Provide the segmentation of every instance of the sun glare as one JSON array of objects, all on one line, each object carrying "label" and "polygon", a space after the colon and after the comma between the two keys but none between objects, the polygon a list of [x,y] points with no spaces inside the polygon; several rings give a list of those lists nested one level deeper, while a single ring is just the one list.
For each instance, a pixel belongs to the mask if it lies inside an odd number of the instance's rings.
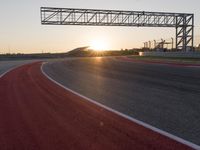
[{"label": "sun glare", "polygon": [[108,50],[108,44],[105,40],[101,39],[97,39],[99,40],[93,40],[90,45],[90,48],[97,51],[106,50]]}]

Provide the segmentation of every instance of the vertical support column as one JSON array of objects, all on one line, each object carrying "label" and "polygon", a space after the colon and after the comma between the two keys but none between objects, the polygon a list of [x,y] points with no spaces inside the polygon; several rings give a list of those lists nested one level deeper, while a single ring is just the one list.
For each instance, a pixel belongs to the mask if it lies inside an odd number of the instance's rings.
[{"label": "vertical support column", "polygon": [[179,50],[183,50],[183,38],[184,40],[183,33],[183,16],[177,16],[176,19],[176,49]]},{"label": "vertical support column", "polygon": [[[175,47],[177,51],[178,49],[178,29],[177,24],[175,28],[176,28],[175,39],[176,46],[175,44]],[[177,17],[176,16],[176,18],[177,18]]]},{"label": "vertical support column", "polygon": [[183,16],[183,23],[182,27],[183,31],[182,30],[183,34],[182,37],[183,35],[182,39],[183,37],[183,45],[182,49],[183,51],[187,51],[187,42],[186,44],[187,40],[187,36],[186,32],[187,26],[186,20],[186,16]]},{"label": "vertical support column", "polygon": [[62,15],[62,9],[60,9],[60,24],[64,23],[63,22]]},{"label": "vertical support column", "polygon": [[194,51],[195,50],[194,47],[194,14],[192,14],[192,28],[191,26],[192,30],[191,33],[192,31],[192,38],[191,36],[192,40],[191,38],[192,42],[192,50]]},{"label": "vertical support column", "polygon": [[176,49],[179,50],[187,51],[188,50],[193,50],[193,46],[194,42],[193,43],[194,39],[193,41],[194,35],[194,15],[192,14],[186,15],[188,14],[184,14],[184,15],[176,17]]}]

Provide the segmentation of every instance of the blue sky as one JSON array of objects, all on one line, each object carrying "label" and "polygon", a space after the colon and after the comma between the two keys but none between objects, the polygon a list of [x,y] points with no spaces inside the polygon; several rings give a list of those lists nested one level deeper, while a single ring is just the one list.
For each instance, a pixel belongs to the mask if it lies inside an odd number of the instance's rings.
[{"label": "blue sky", "polygon": [[93,42],[103,39],[109,49],[118,49],[125,48],[142,47],[144,41],[163,38],[167,39],[174,36],[174,29],[164,28],[147,28],[125,27],[97,27],[75,26],[42,26],[40,23],[40,7],[43,6],[60,7],[83,8],[110,9],[130,10],[153,11],[175,12],[190,13],[195,13],[195,44],[200,44],[200,1],[198,0],[159,0],[15,0],[17,1],[9,0],[0,0],[1,3],[0,8],[0,53],[5,53],[9,52],[16,53],[24,53],[47,52],[62,52],[81,46],[85,46],[89,45]]}]

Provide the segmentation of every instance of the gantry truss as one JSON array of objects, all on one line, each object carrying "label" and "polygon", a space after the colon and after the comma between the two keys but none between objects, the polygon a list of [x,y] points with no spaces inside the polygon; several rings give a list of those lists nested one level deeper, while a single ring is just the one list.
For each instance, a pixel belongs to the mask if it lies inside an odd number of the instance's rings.
[{"label": "gantry truss", "polygon": [[194,22],[194,14],[178,13],[153,12],[135,11],[131,11],[109,10],[86,9],[63,8],[41,7],[41,21],[42,25],[76,25],[99,26],[124,26],[147,27],[172,27],[176,29],[176,48],[181,50],[185,50],[193,48]]}]

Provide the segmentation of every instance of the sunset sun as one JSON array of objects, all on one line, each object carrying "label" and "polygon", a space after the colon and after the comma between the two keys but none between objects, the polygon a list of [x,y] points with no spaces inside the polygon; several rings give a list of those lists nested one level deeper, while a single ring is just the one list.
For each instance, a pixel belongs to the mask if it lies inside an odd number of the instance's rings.
[{"label": "sunset sun", "polygon": [[99,39],[91,41],[90,48],[97,51],[106,50],[108,50],[108,44],[105,40],[101,39]]}]

